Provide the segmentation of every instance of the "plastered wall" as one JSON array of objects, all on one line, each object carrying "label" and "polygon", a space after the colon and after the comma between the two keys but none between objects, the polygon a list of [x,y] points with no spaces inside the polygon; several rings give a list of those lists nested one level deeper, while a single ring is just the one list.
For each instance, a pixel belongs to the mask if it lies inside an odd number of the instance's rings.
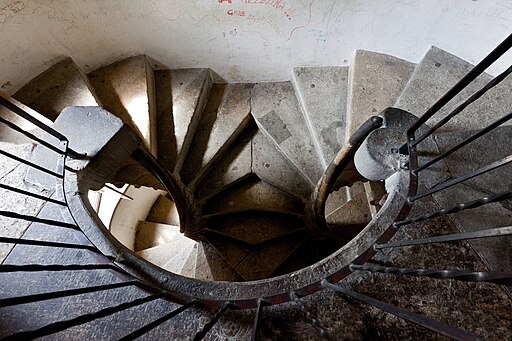
[{"label": "plastered wall", "polygon": [[[355,49],[365,49],[392,54],[416,63],[430,45],[436,45],[475,63],[499,42],[512,32],[512,0],[240,0],[16,0],[0,0],[0,89],[10,94],[32,77],[65,56],[72,56],[86,72],[120,58],[145,52],[169,68],[210,67],[217,73],[217,80],[236,81],[256,81],[287,80],[292,66],[319,65],[349,65]],[[512,56],[509,52],[506,59],[489,70],[496,73],[512,63]]]}]

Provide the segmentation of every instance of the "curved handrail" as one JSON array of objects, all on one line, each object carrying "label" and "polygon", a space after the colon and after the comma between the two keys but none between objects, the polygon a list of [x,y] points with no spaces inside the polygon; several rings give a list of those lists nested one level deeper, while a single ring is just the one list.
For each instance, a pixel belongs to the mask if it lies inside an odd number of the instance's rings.
[{"label": "curved handrail", "polygon": [[322,177],[318,182],[310,197],[308,204],[306,206],[306,222],[311,232],[316,236],[321,236],[327,229],[327,225],[325,217],[325,208],[327,199],[334,186],[339,182],[339,178],[353,160],[357,150],[368,136],[371,132],[381,127],[383,123],[383,118],[378,116],[372,116],[356,130],[349,140],[338,152],[325,171]]}]

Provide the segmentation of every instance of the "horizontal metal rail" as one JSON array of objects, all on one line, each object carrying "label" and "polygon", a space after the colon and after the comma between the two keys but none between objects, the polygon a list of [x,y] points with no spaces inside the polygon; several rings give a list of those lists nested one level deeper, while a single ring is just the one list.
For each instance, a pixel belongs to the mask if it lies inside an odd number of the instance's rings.
[{"label": "horizontal metal rail", "polygon": [[451,187],[458,184],[466,181],[480,175],[491,171],[498,168],[506,165],[512,162],[512,155],[503,158],[490,164],[480,168],[462,176],[445,182],[428,190],[425,192],[414,196],[407,199],[412,202]]},{"label": "horizontal metal rail", "polygon": [[511,34],[501,43],[457,83],[418,119],[409,129],[407,133],[411,144],[414,140],[414,133],[435,114],[459,93],[471,83],[491,65],[512,47],[512,34]]},{"label": "horizontal metal rail", "polygon": [[48,271],[52,272],[67,271],[79,271],[102,270],[114,270],[119,272],[123,272],[123,270],[110,263],[104,264],[84,264],[56,265],[42,265],[38,264],[22,265],[0,265],[0,273],[13,272],[39,272]]},{"label": "horizontal metal rail", "polygon": [[15,244],[36,246],[49,247],[54,247],[68,249],[79,249],[86,250],[97,253],[101,253],[97,248],[91,245],[72,244],[68,243],[55,242],[39,240],[35,240],[14,238],[4,237],[0,237],[0,243]]},{"label": "horizontal metal rail", "polygon": [[27,191],[18,188],[3,184],[0,183],[0,188],[2,188],[6,190],[14,192],[28,196],[49,202],[63,206],[68,206],[65,202],[54,199],[41,195]]},{"label": "horizontal metal rail", "polygon": [[464,331],[446,324],[412,312],[404,309],[381,301],[363,294],[350,290],[346,289],[323,280],[322,285],[326,288],[328,288],[338,293],[357,300],[377,308],[398,317],[453,339],[461,341],[483,341],[483,339],[468,333]]},{"label": "horizontal metal rail", "polygon": [[375,244],[374,247],[376,250],[381,249],[401,247],[438,243],[484,238],[497,237],[512,235],[512,226],[506,226],[508,227],[503,227],[486,230],[477,231],[473,232],[461,233],[439,236],[410,240],[391,242],[384,244]]},{"label": "horizontal metal rail", "polygon": [[23,220],[38,223],[50,225],[58,227],[61,227],[68,228],[76,230],[80,230],[79,227],[74,224],[52,220],[40,218],[32,216],[19,214],[14,212],[6,211],[0,211],[0,216],[4,216],[10,218]]},{"label": "horizontal metal rail", "polygon": [[411,146],[415,146],[432,134],[449,121],[455,116],[463,111],[467,107],[486,93],[486,92],[500,83],[512,72],[512,66],[494,78],[488,83],[478,91],[471,96],[465,101],[453,110],[452,112],[442,119],[435,125],[430,129],[419,137],[415,139]]},{"label": "horizontal metal rail", "polygon": [[28,166],[43,172],[63,180],[63,175],[56,172],[43,167],[34,163],[18,157],[2,150],[0,150],[0,155],[3,155],[14,160],[24,164]]},{"label": "horizontal metal rail", "polygon": [[172,318],[176,316],[195,305],[197,301],[192,301],[178,308],[150,323],[118,340],[120,341],[131,341],[136,339],[144,335],[153,329],[161,325]]},{"label": "horizontal metal rail", "polygon": [[4,340],[31,340],[56,333],[73,327],[93,321],[97,319],[106,317],[125,310],[162,298],[165,294],[159,293],[130,301],[92,313],[82,315],[72,319],[52,323],[35,330],[22,332],[4,338]]},{"label": "horizontal metal rail", "polygon": [[398,275],[402,275],[418,277],[426,277],[438,279],[453,279],[461,281],[474,282],[484,282],[503,285],[512,285],[512,273],[502,272],[481,272],[461,270],[443,270],[421,269],[391,267],[376,265],[361,265],[351,264],[349,269],[356,270],[383,273],[388,273]]},{"label": "horizontal metal rail", "polygon": [[44,301],[54,299],[79,295],[103,291],[110,290],[123,287],[136,285],[137,281],[130,281],[126,282],[121,282],[112,284],[95,286],[89,287],[66,290],[23,296],[8,298],[0,299],[0,307],[4,307],[23,304],[31,303],[40,301]]},{"label": "horizontal metal rail", "polygon": [[468,138],[460,142],[460,143],[441,154],[412,171],[417,173],[423,170],[439,161],[443,159],[472,142],[488,133],[492,131],[499,126],[508,121],[512,118],[512,112],[494,122],[485,128],[476,133]]},{"label": "horizontal metal rail", "polygon": [[442,216],[459,212],[465,210],[476,208],[489,204],[498,202],[509,199],[512,199],[512,191],[507,191],[487,196],[482,198],[459,204],[433,212],[429,213],[416,217],[397,222],[393,225],[397,228],[410,224],[431,219]]},{"label": "horizontal metal rail", "polygon": [[4,118],[0,117],[0,122],[6,125],[12,129],[24,135],[30,139],[37,142],[39,144],[55,152],[62,155],[66,153],[66,150],[59,149],[59,148],[38,137],[31,133],[27,131],[26,131],[17,125],[4,119]]}]

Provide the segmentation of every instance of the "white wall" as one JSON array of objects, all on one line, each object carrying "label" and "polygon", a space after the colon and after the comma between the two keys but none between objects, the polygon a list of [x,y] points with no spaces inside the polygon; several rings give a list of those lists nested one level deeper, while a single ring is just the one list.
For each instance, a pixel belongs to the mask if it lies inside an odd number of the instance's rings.
[{"label": "white wall", "polygon": [[[416,63],[431,44],[435,44],[474,63],[478,61],[499,42],[512,32],[512,0],[506,0],[241,0],[160,0],[0,0],[0,84],[4,91],[11,93],[33,76],[65,56],[71,56],[87,71],[126,56],[145,52],[170,68],[199,67],[210,67],[224,79],[230,81],[288,80],[290,67],[306,65],[343,65],[349,62],[355,49],[366,49],[393,54]],[[512,54],[507,59],[490,70],[494,74],[512,62]]]}]

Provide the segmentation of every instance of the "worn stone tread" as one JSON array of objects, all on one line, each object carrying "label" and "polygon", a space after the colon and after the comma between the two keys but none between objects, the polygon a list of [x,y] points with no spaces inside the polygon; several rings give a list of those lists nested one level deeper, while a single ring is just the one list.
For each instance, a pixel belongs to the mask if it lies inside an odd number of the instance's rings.
[{"label": "worn stone tread", "polygon": [[307,125],[321,159],[323,168],[326,169],[328,165],[341,147],[345,144],[348,83],[348,67],[301,67],[293,69],[292,82],[294,86],[301,109],[306,120]]},{"label": "worn stone tread", "polygon": [[323,170],[320,159],[318,155],[305,121],[300,112],[299,105],[293,87],[290,82],[281,82],[279,83],[262,83],[256,84],[253,90],[252,103],[252,114],[261,130],[271,139],[277,149],[285,155],[299,171],[302,176],[313,186],[322,175]]}]

